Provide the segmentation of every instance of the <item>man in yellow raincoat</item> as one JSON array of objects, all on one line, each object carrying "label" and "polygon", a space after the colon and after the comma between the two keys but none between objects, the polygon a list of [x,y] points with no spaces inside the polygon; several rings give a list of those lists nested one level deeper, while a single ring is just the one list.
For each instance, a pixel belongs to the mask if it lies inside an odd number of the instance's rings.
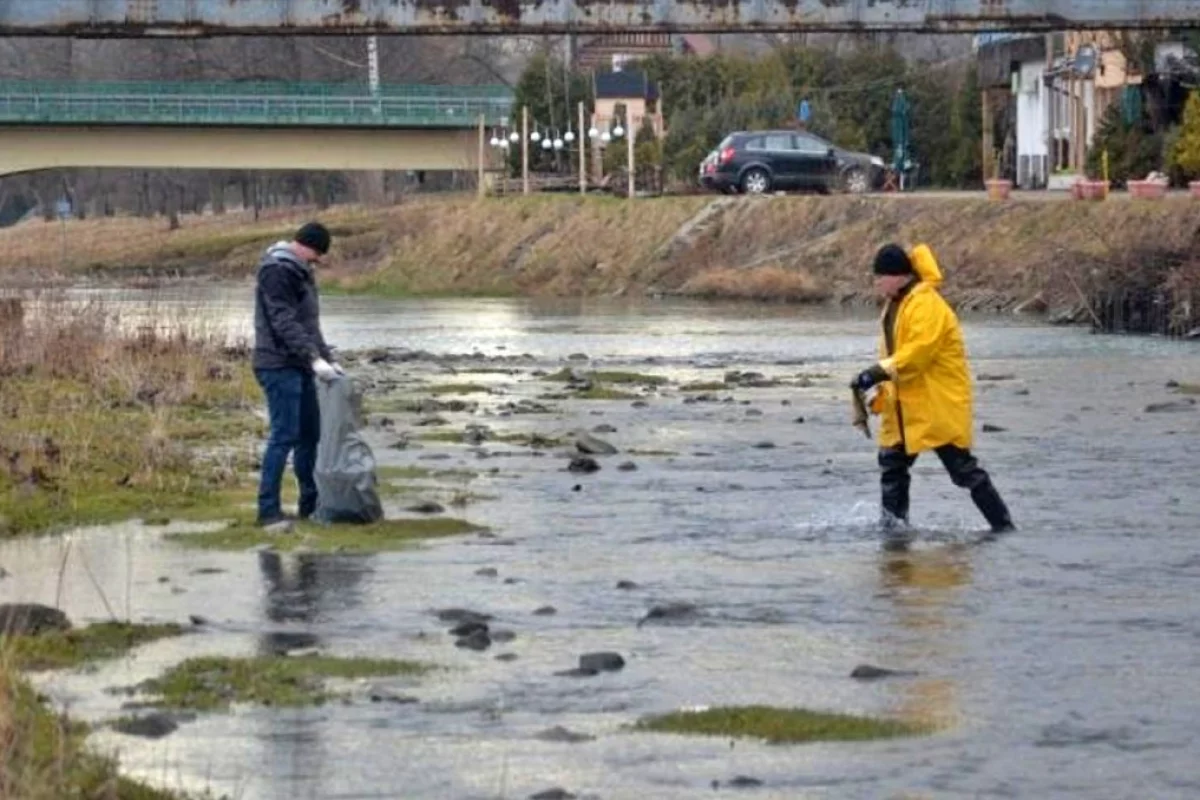
[{"label": "man in yellow raincoat", "polygon": [[889,528],[908,521],[910,469],[920,452],[934,450],[956,485],[970,490],[973,500],[995,533],[1013,530],[1010,514],[990,478],[971,453],[973,420],[971,382],[963,336],[956,315],[937,290],[943,279],[935,257],[927,245],[919,245],[910,253],[891,243],[878,250],[873,267],[876,291],[888,300],[882,317],[881,361],[856,375],[851,387],[860,392],[876,391],[871,403],[871,412],[882,415],[878,459],[882,472],[882,499],[884,526]]}]

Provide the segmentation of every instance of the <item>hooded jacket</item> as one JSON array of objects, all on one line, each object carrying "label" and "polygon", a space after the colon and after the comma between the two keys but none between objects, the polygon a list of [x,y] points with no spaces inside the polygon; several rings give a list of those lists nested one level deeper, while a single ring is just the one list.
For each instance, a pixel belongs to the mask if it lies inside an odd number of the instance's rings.
[{"label": "hooded jacket", "polygon": [[871,408],[882,417],[879,435],[880,447],[902,447],[910,456],[949,444],[968,450],[972,446],[973,400],[965,346],[958,318],[937,290],[943,279],[936,258],[928,245],[918,245],[909,255],[918,279],[898,298],[889,300],[882,316],[883,333],[880,346],[880,364],[892,379],[881,384]]},{"label": "hooded jacket", "polygon": [[312,361],[321,358],[331,362],[333,354],[323,338],[319,322],[319,295],[312,267],[295,254],[285,242],[278,242],[267,250],[258,268],[256,283],[254,369],[298,368],[311,373]]}]

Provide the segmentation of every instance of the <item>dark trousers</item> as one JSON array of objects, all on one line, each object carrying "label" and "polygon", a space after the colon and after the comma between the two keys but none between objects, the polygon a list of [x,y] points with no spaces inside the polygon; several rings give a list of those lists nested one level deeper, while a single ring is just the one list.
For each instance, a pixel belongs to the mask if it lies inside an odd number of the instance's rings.
[{"label": "dark trousers", "polygon": [[[969,451],[952,445],[945,445],[934,450],[956,486],[970,490],[972,499],[993,529],[998,531],[1010,528],[1012,524],[1009,512],[987,473]],[[882,505],[885,511],[893,517],[907,521],[909,508],[909,495],[911,480],[909,471],[917,457],[908,455],[902,447],[880,449],[878,459],[881,470]]]},{"label": "dark trousers", "polygon": [[316,508],[317,498],[314,470],[320,433],[320,414],[313,375],[302,369],[255,369],[255,375],[267,398],[269,421],[269,436],[263,457],[258,498],[258,514],[260,521],[281,517],[281,488],[288,457],[292,453],[294,470],[299,486],[299,517],[309,517]]}]

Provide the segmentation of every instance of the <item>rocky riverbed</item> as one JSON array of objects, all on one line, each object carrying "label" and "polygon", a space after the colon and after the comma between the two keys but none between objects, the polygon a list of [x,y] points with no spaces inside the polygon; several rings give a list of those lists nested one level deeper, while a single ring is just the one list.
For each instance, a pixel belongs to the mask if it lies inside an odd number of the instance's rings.
[{"label": "rocky riverbed", "polygon": [[[1134,784],[1149,796],[1182,797],[1196,792],[1188,751],[1196,732],[1194,623],[1190,587],[1200,573],[1190,540],[1200,501],[1183,438],[1200,434],[1189,345],[972,321],[966,329],[977,379],[977,450],[1013,509],[1019,533],[981,545],[982,519],[931,458],[916,467],[913,503],[919,538],[909,553],[883,552],[875,530],[877,480],[873,445],[851,426],[845,378],[874,351],[874,319],[680,307],[578,312],[496,303],[380,303],[336,298],[326,301],[328,337],[352,350],[347,366],[360,388],[389,518],[460,520],[474,527],[394,552],[321,552],[315,547],[196,549],[185,536],[212,526],[131,524],[0,546],[0,600],[58,604],[77,624],[116,617],[189,626],[187,635],[163,638],[84,671],[39,674],[38,685],[82,718],[102,722],[139,715],[137,687],[193,657],[389,659],[422,667],[369,676],[332,669],[322,703],[280,709],[253,703],[153,719],[140,730],[99,728],[94,742],[119,749],[126,771],[161,784],[246,797],[687,798],[714,792],[760,797],[1122,796]],[[794,744],[661,732],[651,716],[690,711],[720,731],[731,707],[789,709],[850,716],[832,742]],[[910,726],[921,735],[856,742],[859,720]],[[769,720],[778,742],[815,720],[793,716]]]}]

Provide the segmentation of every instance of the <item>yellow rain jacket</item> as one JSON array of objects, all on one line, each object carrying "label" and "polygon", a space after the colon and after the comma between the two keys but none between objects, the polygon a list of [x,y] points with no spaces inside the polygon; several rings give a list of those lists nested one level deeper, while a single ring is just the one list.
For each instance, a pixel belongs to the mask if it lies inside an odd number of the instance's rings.
[{"label": "yellow rain jacket", "polygon": [[878,438],[881,447],[903,447],[910,456],[948,444],[967,449],[972,445],[973,421],[973,396],[963,337],[956,315],[937,290],[943,275],[929,246],[919,245],[910,252],[910,259],[919,278],[898,301],[890,299],[882,315],[881,364],[892,380],[881,383],[872,404],[872,411],[883,416]]}]

